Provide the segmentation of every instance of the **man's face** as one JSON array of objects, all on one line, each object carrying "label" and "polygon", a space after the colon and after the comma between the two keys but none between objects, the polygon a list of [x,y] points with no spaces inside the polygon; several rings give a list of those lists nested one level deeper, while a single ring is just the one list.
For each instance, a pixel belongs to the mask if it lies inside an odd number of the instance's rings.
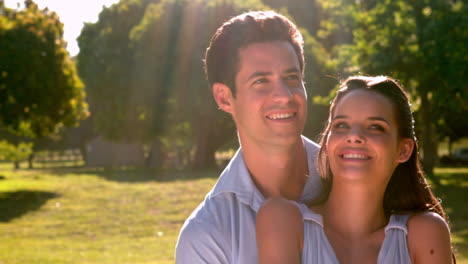
[{"label": "man's face", "polygon": [[232,115],[236,124],[242,145],[251,144],[288,145],[299,142],[306,120],[307,110],[306,93],[303,82],[303,78],[297,56],[291,44],[285,41],[268,42],[251,44],[239,50],[239,70],[235,78],[236,88],[236,95],[231,97],[229,111]]}]

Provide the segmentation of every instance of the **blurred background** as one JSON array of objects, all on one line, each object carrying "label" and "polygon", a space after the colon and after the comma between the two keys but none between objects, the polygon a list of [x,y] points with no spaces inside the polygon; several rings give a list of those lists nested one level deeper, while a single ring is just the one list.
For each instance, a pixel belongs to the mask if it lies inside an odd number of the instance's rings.
[{"label": "blurred background", "polygon": [[0,0],[0,263],[171,263],[178,230],[187,216],[202,199],[238,146],[234,124],[229,115],[217,109],[203,72],[204,52],[213,33],[226,19],[249,10],[274,10],[287,16],[299,26],[305,40],[305,78],[309,104],[309,114],[304,136],[317,140],[328,113],[329,103],[341,80],[354,74],[387,75],[399,80],[410,93],[425,172],[452,219],[454,238],[462,263],[468,263],[468,212],[463,205],[468,191],[468,4],[461,0],[121,0],[28,0],[24,1]]}]

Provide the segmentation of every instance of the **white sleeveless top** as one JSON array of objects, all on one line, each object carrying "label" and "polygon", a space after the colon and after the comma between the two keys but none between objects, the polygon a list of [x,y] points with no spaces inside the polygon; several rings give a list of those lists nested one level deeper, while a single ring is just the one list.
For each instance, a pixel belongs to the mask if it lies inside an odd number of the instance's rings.
[{"label": "white sleeveless top", "polygon": [[[321,215],[316,213],[311,210],[304,204],[295,203],[302,213],[304,224],[304,239],[302,255],[302,263],[307,264],[340,264],[331,245],[323,229],[323,220]],[[378,256],[378,264],[411,264],[411,260],[407,244],[407,221],[410,215],[391,215],[388,225],[385,228],[385,237]]]}]

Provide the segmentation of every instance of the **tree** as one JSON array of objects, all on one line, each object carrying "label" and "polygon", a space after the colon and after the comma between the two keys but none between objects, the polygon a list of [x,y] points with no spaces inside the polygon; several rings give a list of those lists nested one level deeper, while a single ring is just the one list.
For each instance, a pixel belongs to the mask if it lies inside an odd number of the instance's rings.
[{"label": "tree", "polygon": [[19,162],[26,159],[32,152],[33,144],[29,142],[27,143],[22,142],[16,145],[10,143],[5,140],[1,140],[3,141],[0,141],[0,159],[2,160],[6,160],[11,161],[14,163],[15,169],[19,169]]},{"label": "tree", "polygon": [[227,115],[218,110],[215,105],[203,73],[203,56],[212,34],[229,17],[251,9],[265,7],[258,1],[251,1],[247,3],[240,1],[180,1],[175,0],[157,1],[132,1],[128,0],[103,10],[97,24],[87,24],[79,37],[80,53],[78,57],[78,69],[86,85],[90,100],[91,110],[96,113],[93,117],[97,130],[108,138],[125,141],[152,142],[152,145],[160,145],[161,141],[171,144],[178,140],[195,145],[198,166],[214,166],[214,151],[228,140],[235,137],[233,126]]},{"label": "tree", "polygon": [[[78,69],[86,85],[97,130],[107,137],[115,140],[136,141],[164,148],[169,152],[184,146],[190,154],[192,167],[215,167],[215,151],[223,147],[234,145],[237,140],[233,121],[229,115],[218,109],[213,99],[203,71],[203,58],[212,35],[221,24],[231,17],[250,10],[260,10],[271,9],[259,1],[221,0],[194,0],[131,1],[127,0],[102,11],[98,23],[86,25],[79,38],[80,52],[78,59]],[[301,29],[305,39],[305,53],[307,64],[305,78],[310,98],[318,94],[326,94],[333,86],[325,76],[328,72],[327,67],[328,53],[305,29]],[[315,106],[318,110],[310,103],[308,125],[305,132],[309,135],[317,135],[320,127],[315,125],[325,118],[327,107]],[[284,10],[283,14],[289,16]]]},{"label": "tree", "polygon": [[263,0],[263,3],[272,8],[273,8],[283,14],[287,13],[293,18],[296,25],[308,31],[311,35],[315,37],[318,29],[319,29],[322,18],[322,10],[319,4],[319,0],[286,0],[288,1],[280,0]]},{"label": "tree", "polygon": [[[402,1],[392,1],[386,0],[375,4],[369,8],[364,6],[355,16],[359,27],[354,31],[355,45],[354,51],[358,54],[357,63],[360,70],[370,74],[386,74],[401,80],[412,95],[416,104],[423,151],[423,161],[426,172],[431,176],[437,153],[437,127],[442,134],[446,131],[440,127],[447,125],[451,126],[454,121],[450,116],[465,109],[467,98],[466,92],[468,75],[467,55],[468,49],[465,44],[468,40],[468,24],[467,7],[463,1],[428,0]],[[459,117],[456,122],[468,123],[466,115]]]},{"label": "tree", "polygon": [[132,101],[134,93],[131,89],[132,78],[134,66],[134,51],[130,44],[130,30],[140,22],[149,1],[125,0],[102,10],[97,23],[86,23],[78,39],[78,43],[80,47],[80,52],[77,57],[78,71],[85,84],[90,106],[92,125],[98,133],[108,139],[116,141],[143,141],[140,139],[148,137],[145,121],[145,117],[140,104]]},{"label": "tree", "polygon": [[80,119],[84,119],[87,115],[87,106],[82,84],[76,74],[74,65],[65,49],[66,44],[63,38],[63,26],[56,14],[45,9],[41,11],[34,2],[30,0],[25,2],[26,8],[18,11],[6,8],[1,4],[0,24],[0,125],[19,135],[31,137],[42,137],[56,132],[62,127],[75,125]]},{"label": "tree", "polygon": [[[142,85],[138,87],[152,90],[155,97],[151,98],[153,102],[162,97],[169,103],[164,106],[155,104],[152,117],[164,121],[152,124],[163,124],[167,127],[176,127],[180,124],[187,124],[185,134],[192,135],[187,143],[192,142],[195,150],[192,161],[192,167],[211,167],[215,166],[214,154],[217,149],[236,137],[234,126],[229,115],[219,110],[211,96],[211,92],[203,72],[203,60],[205,52],[212,35],[223,22],[231,17],[250,10],[265,9],[260,1],[251,1],[246,3],[242,1],[202,1],[162,1],[157,4],[149,6],[141,24],[133,31],[133,39],[136,47],[137,65],[138,72],[145,74],[148,86]],[[143,91],[138,94],[151,94]]]}]

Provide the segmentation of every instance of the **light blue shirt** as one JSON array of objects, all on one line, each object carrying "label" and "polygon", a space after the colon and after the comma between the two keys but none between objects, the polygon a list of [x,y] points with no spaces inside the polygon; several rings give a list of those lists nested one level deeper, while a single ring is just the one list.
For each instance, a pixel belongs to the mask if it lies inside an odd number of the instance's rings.
[{"label": "light blue shirt", "polygon": [[[259,208],[263,205],[265,198],[256,187],[247,169],[243,158],[242,149],[240,148],[222,173],[214,188],[208,193],[204,200],[194,211],[185,222],[181,230],[176,247],[176,263],[180,264],[215,263],[237,263],[241,264],[258,263],[258,259],[255,224],[256,214]],[[306,201],[314,197],[319,193],[321,185],[316,168],[316,163],[319,146],[307,138],[303,137],[308,160],[309,176],[304,188],[301,201]]]}]

